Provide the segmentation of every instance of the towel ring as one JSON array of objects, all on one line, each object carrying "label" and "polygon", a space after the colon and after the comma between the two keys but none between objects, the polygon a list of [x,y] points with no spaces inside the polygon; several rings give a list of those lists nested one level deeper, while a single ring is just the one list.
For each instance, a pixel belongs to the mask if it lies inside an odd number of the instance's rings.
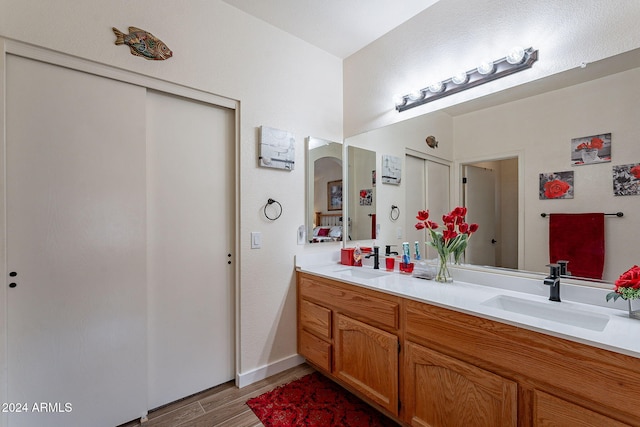
[{"label": "towel ring", "polygon": [[[393,222],[394,221],[398,220],[400,213],[399,207],[395,205],[392,205],[391,207],[390,218]],[[394,213],[395,211],[395,215]]]},{"label": "towel ring", "polygon": [[[266,205],[264,206],[263,211],[264,214],[266,218],[272,221],[279,219],[283,211],[282,205],[277,201],[271,198],[269,198]],[[267,207],[271,205],[276,203],[279,208],[279,210],[278,214],[274,217],[270,217],[268,213],[267,212]]]}]

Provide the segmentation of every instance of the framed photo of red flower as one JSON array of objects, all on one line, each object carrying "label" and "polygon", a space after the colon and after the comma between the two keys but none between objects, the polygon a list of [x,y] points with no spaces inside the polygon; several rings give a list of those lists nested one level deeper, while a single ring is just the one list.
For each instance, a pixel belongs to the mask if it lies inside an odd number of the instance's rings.
[{"label": "framed photo of red flower", "polygon": [[636,164],[619,165],[613,166],[613,188],[614,196],[640,195],[640,163],[634,163]]},{"label": "framed photo of red flower", "polygon": [[558,199],[574,199],[574,171],[562,171],[564,172],[540,173],[539,196],[539,200]]},{"label": "framed photo of red flower", "polygon": [[571,139],[571,161],[574,166],[607,162],[611,162],[611,148],[612,142],[611,133],[606,133],[604,134],[594,135],[576,138]]},{"label": "framed photo of red flower", "polygon": [[359,193],[359,202],[360,206],[372,206],[373,193],[373,189],[361,189]]}]

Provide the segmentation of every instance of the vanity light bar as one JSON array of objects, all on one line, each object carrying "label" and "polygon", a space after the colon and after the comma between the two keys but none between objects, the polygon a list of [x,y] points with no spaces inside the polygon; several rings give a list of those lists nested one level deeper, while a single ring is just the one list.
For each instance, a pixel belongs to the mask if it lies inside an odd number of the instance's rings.
[{"label": "vanity light bar", "polygon": [[477,67],[464,73],[461,72],[450,78],[441,82],[437,82],[422,89],[400,97],[396,103],[395,108],[398,112],[404,111],[427,103],[480,85],[509,75],[532,67],[533,63],[538,60],[538,50],[530,48],[519,51],[522,57],[519,62],[513,58],[519,58],[517,52],[513,52],[503,58],[494,61],[481,64]]}]

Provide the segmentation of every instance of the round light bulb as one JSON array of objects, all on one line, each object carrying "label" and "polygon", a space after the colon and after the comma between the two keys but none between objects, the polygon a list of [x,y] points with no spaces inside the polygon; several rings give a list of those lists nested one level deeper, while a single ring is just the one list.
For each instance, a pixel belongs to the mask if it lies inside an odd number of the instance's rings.
[{"label": "round light bulb", "polygon": [[401,106],[406,104],[406,99],[404,95],[395,95],[393,98],[394,104],[397,106]]},{"label": "round light bulb", "polygon": [[430,85],[429,86],[429,91],[433,93],[439,93],[445,90],[445,86],[442,82],[438,81],[440,82],[435,82]]},{"label": "round light bulb", "polygon": [[525,56],[525,52],[523,48],[518,46],[511,48],[506,57],[507,62],[510,64],[514,65],[519,64],[523,62]]},{"label": "round light bulb", "polygon": [[414,101],[421,100],[423,97],[424,99],[424,92],[421,90],[414,90],[409,94],[409,98]]},{"label": "round light bulb", "polygon": [[482,63],[478,65],[477,70],[480,74],[485,75],[491,74],[494,70],[494,65],[492,61],[483,61]]},{"label": "round light bulb", "polygon": [[468,81],[469,77],[465,71],[461,71],[452,76],[452,82],[458,85],[464,84]]}]

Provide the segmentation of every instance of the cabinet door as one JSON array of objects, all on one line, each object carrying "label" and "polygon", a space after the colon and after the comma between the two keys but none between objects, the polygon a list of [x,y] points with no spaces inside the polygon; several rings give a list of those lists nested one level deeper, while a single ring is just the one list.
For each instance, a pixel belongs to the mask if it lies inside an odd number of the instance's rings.
[{"label": "cabinet door", "polygon": [[537,390],[534,390],[534,426],[575,427],[573,426],[592,427],[623,427],[628,425],[611,419],[605,416],[582,407]]},{"label": "cabinet door", "polygon": [[405,385],[406,407],[406,421],[415,426],[445,427],[488,426],[517,426],[517,384],[513,382],[469,364],[409,342],[406,346]]},{"label": "cabinet door", "polygon": [[334,374],[338,379],[351,386],[373,401],[393,414],[398,415],[398,337],[392,334],[340,314],[336,314],[335,321],[335,369]]}]

